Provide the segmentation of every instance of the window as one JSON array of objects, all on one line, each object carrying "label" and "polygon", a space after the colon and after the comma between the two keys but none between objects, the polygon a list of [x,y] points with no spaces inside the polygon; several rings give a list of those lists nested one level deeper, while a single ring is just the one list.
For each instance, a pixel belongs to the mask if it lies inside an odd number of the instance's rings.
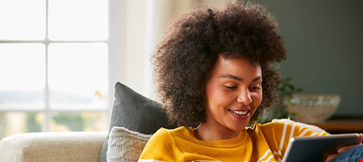
[{"label": "window", "polygon": [[27,132],[52,131],[106,131],[110,112],[113,101],[114,84],[120,80],[118,72],[120,68],[121,42],[122,2],[116,2],[108,0],[0,0],[0,59],[0,139],[10,135]]}]

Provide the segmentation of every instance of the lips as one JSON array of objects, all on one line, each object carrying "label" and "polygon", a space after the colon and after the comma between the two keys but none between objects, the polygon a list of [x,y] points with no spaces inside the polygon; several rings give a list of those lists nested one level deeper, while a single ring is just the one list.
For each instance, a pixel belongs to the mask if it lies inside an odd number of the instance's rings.
[{"label": "lips", "polygon": [[229,110],[232,112],[239,115],[244,115],[248,113],[250,111],[237,111]]},{"label": "lips", "polygon": [[250,109],[238,110],[232,110],[228,109],[228,110],[232,116],[238,119],[248,119],[250,114],[249,111],[250,113]]}]

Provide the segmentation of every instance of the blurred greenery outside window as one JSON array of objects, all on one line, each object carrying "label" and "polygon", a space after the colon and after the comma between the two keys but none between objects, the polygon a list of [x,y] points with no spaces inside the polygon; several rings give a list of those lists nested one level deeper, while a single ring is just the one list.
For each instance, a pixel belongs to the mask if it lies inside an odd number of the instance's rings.
[{"label": "blurred greenery outside window", "polygon": [[[50,132],[58,132],[81,131],[105,131],[104,124],[107,116],[105,112],[83,112],[63,113],[55,112],[51,114],[50,125]],[[42,123],[45,119],[44,113],[18,112],[0,112],[0,120],[1,124],[0,129],[0,137],[5,137],[26,132],[41,132],[42,128]]]},{"label": "blurred greenery outside window", "polygon": [[112,95],[109,88],[109,78],[116,78],[109,72],[121,69],[118,61],[109,61],[109,56],[119,55],[119,49],[115,50],[115,45],[122,44],[111,35],[118,32],[120,20],[109,22],[110,10],[119,11],[121,5],[112,5],[117,2],[106,0],[64,0],[60,1],[54,0],[0,0],[0,48],[0,139],[17,134],[31,132],[56,132],[79,131],[107,131],[107,124],[109,112],[112,107]]}]

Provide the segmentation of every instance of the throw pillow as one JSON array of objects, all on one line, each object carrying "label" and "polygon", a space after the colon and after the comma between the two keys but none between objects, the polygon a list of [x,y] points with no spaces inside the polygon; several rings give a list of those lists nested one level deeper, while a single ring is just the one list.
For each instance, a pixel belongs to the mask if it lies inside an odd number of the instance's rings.
[{"label": "throw pillow", "polygon": [[[115,100],[112,113],[109,132],[110,132],[112,128],[116,126],[125,128],[129,130],[136,131],[145,134],[151,134],[155,133],[158,129],[162,127],[167,128],[175,128],[178,126],[175,124],[170,124],[166,114],[161,107],[161,104],[157,102],[147,98],[139,94],[128,87],[118,82],[115,86]],[[109,133],[103,145],[100,155],[100,162],[106,162],[106,155],[108,147]]]},{"label": "throw pillow", "polygon": [[139,157],[141,154],[147,142],[151,136],[152,135],[147,135],[132,131],[122,127],[113,127],[110,133],[109,139],[108,142],[107,161],[110,162],[121,162],[138,161]]}]

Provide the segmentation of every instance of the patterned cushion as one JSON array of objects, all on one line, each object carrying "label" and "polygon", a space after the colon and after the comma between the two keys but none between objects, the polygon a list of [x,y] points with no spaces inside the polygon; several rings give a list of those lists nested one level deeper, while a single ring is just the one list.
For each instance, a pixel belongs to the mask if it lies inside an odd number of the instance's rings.
[{"label": "patterned cushion", "polygon": [[132,131],[122,127],[113,127],[110,133],[108,144],[107,161],[110,162],[123,162],[138,161],[139,157],[151,135],[147,135]]},{"label": "patterned cushion", "polygon": [[[161,104],[157,102],[147,98],[139,94],[128,87],[118,82],[115,87],[115,100],[112,113],[110,127],[109,132],[114,126],[127,128],[129,130],[135,131],[146,134],[150,134],[155,133],[158,129],[162,127],[167,128],[176,128],[176,124],[169,124],[167,116],[161,107]],[[106,154],[108,147],[108,141],[109,137],[108,135],[101,150],[100,157],[100,162],[106,162]]]}]

